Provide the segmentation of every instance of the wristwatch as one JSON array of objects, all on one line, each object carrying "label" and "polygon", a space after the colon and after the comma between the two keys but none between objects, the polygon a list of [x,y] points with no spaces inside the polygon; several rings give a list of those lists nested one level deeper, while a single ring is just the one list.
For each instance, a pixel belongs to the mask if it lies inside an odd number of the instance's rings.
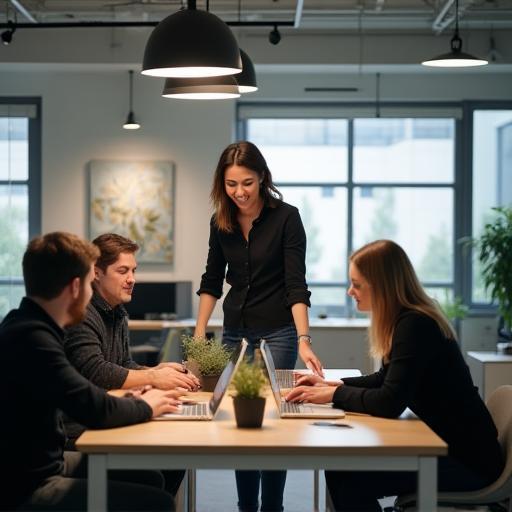
[{"label": "wristwatch", "polygon": [[303,340],[307,340],[311,346],[312,342],[312,340],[310,335],[306,334],[302,334],[297,336],[297,342],[299,342]]}]

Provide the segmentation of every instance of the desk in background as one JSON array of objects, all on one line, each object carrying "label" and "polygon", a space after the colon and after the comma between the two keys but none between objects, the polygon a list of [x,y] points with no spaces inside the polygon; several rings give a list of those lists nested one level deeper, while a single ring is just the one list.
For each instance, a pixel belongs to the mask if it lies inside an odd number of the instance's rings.
[{"label": "desk in background", "polygon": [[[327,319],[310,318],[310,332],[314,343],[313,347],[316,354],[324,364],[330,366],[359,368],[364,373],[370,373],[374,371],[374,363],[368,354],[367,329],[369,323],[368,319],[325,318]],[[162,344],[174,333],[178,334],[171,345],[169,359],[177,361],[181,360],[180,334],[186,330],[195,328],[195,319],[188,319],[167,321],[163,320],[129,320],[129,330],[138,331],[161,331]],[[222,319],[211,319],[208,325],[208,331],[214,331],[216,336],[220,338],[222,330]],[[303,367],[302,361],[298,360],[297,368]]]},{"label": "desk in background", "polygon": [[495,352],[485,351],[481,352],[477,351],[471,351],[467,353],[467,362],[471,372],[474,383],[479,389],[479,393],[485,402],[496,388],[502,385],[512,384],[512,355],[500,354]]},{"label": "desk in background", "polygon": [[419,511],[430,512],[436,508],[437,480],[437,457],[447,454],[447,445],[420,420],[393,420],[350,414],[343,420],[352,425],[353,429],[338,429],[314,426],[311,419],[279,419],[272,399],[268,401],[262,429],[237,429],[234,418],[231,399],[226,397],[214,421],[156,421],[115,429],[86,431],[77,442],[77,449],[89,455],[88,472],[88,510],[93,511],[106,511],[106,491],[107,469],[302,469],[418,471]]}]

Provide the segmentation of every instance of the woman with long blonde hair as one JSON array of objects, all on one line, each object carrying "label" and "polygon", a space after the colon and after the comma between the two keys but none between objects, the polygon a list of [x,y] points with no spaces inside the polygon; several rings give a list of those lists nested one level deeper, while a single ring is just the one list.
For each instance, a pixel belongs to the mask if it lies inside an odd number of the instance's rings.
[{"label": "woman with long blonde hair", "polygon": [[[350,258],[349,276],[351,284],[348,293],[356,302],[359,311],[371,313],[371,324],[369,330],[371,353],[382,359],[382,368],[374,374],[346,379],[338,382],[326,381],[317,376],[302,377],[295,388],[287,395],[286,400],[319,403],[333,402],[334,406],[350,412],[364,413],[387,418],[396,418],[408,407],[448,444],[448,456],[439,458],[438,471],[438,490],[443,491],[468,491],[482,488],[496,480],[501,473],[504,463],[494,423],[472,380],[457,343],[455,332],[435,301],[425,293],[405,252],[398,244],[388,240],[377,240],[359,249]],[[335,509],[340,511],[379,510],[377,498],[416,492],[416,475],[412,472],[346,472],[326,471],[326,480]]]}]

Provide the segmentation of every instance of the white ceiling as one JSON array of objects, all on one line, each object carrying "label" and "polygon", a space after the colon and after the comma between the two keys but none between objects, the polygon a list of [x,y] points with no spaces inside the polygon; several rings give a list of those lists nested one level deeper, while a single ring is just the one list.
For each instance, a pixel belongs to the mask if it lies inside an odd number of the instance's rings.
[{"label": "white ceiling", "polygon": [[[369,30],[376,31],[421,30],[439,33],[453,24],[455,0],[210,0],[209,10],[227,22],[294,22],[296,27],[284,30]],[[157,22],[186,5],[186,0],[2,0],[4,7],[0,15],[0,23],[16,17],[18,22],[54,23],[87,22]],[[459,0],[461,28],[483,30],[512,28],[512,0]],[[206,0],[197,0],[197,8],[206,9]]]}]

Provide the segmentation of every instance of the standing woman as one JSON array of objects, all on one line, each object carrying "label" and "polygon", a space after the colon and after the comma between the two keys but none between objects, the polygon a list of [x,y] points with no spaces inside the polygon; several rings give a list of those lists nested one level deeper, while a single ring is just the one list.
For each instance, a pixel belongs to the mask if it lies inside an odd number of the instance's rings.
[{"label": "standing woman", "polygon": [[[286,396],[287,401],[334,402],[334,406],[350,411],[395,419],[408,407],[448,444],[448,456],[438,459],[438,491],[468,491],[480,489],[495,481],[503,470],[504,462],[493,421],[473,382],[457,343],[454,331],[436,303],[426,295],[406,254],[400,246],[390,240],[380,240],[366,245],[351,255],[349,272],[351,283],[348,294],[356,300],[358,311],[371,312],[370,338],[372,354],[383,359],[383,368],[372,375],[344,379],[341,383],[323,381],[317,377],[300,378],[297,387]],[[416,492],[416,474],[412,472],[346,472],[326,471],[327,483],[336,511],[380,511],[376,498]]]},{"label": "standing woman", "polygon": [[[261,339],[265,339],[270,347],[277,368],[291,369],[295,367],[298,352],[305,364],[317,374],[322,374],[322,365],[310,347],[308,311],[310,293],[305,280],[306,235],[297,208],[282,202],[282,196],[273,184],[270,171],[262,154],[253,143],[242,141],[228,146],[221,155],[215,173],[211,196],[215,211],[211,220],[208,259],[198,292],[200,299],[195,336],[205,336],[206,328],[217,300],[221,297],[224,279],[231,287],[223,303],[224,317],[223,344],[235,349],[244,336],[249,342],[248,353],[252,357]],[[236,471],[239,510],[246,512],[257,511],[260,480],[262,484],[262,511],[281,511],[286,471]]]}]

